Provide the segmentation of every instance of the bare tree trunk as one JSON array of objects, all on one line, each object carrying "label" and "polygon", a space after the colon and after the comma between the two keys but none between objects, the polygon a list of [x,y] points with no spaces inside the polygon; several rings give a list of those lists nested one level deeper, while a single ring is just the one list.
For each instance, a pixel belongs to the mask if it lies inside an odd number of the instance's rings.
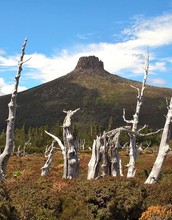
[{"label": "bare tree trunk", "polygon": [[[119,139],[120,137],[121,132],[126,132],[131,135],[138,136],[147,136],[151,135],[156,134],[161,131],[161,129],[155,132],[153,132],[146,134],[142,134],[138,132],[143,129],[141,129],[137,131],[136,132],[132,131],[130,126],[126,126],[124,127],[120,127],[110,131],[106,132],[104,132],[102,136],[98,136],[94,141],[92,149],[92,153],[91,158],[88,165],[88,172],[87,179],[91,180],[92,179],[97,179],[98,177],[100,164],[102,161],[102,175],[100,176],[105,176],[109,174],[109,172],[112,176],[116,176],[118,175],[123,176],[122,169],[121,161],[119,155],[119,149],[121,148]],[[109,150],[110,148],[110,152],[109,154]],[[107,141],[108,138],[108,143]]]},{"label": "bare tree trunk", "polygon": [[[143,78],[142,86],[141,90],[132,86],[133,88],[137,89],[138,93],[136,106],[136,110],[134,115],[133,116],[133,120],[126,120],[125,117],[125,111],[124,109],[123,116],[125,122],[133,124],[132,125],[132,130],[133,132],[137,132],[139,120],[140,111],[143,101],[143,97],[146,83],[149,69],[149,54],[147,54],[144,70],[144,80]],[[137,160],[138,150],[136,144],[136,137],[135,135],[131,135],[130,138],[130,142],[129,149],[130,147],[129,157],[128,170],[127,177],[134,177],[136,172],[135,166],[136,158]]]},{"label": "bare tree trunk", "polygon": [[79,148],[78,150],[80,151],[84,151],[85,149],[85,139],[79,139],[78,144],[79,142],[78,146],[79,145],[78,149]]},{"label": "bare tree trunk", "polygon": [[20,145],[19,144],[16,155],[18,156],[16,157],[20,157],[21,153],[20,147],[22,146]]},{"label": "bare tree trunk", "polygon": [[64,169],[63,178],[74,178],[78,176],[79,168],[78,148],[76,141],[73,138],[73,136],[71,126],[71,118],[79,109],[79,108],[73,111],[72,110],[66,111],[62,111],[67,114],[64,120],[63,125],[63,140],[65,148],[64,157]]},{"label": "bare tree trunk", "polygon": [[25,156],[27,155],[26,149],[29,145],[30,143],[31,145],[31,138],[26,142],[24,144],[22,155]]},{"label": "bare tree trunk", "polygon": [[121,158],[119,161],[119,170],[120,176],[125,176],[123,174],[122,163]]},{"label": "bare tree trunk", "polygon": [[88,165],[88,172],[87,179],[89,180],[94,179],[98,177],[99,169],[99,165],[101,158],[100,148],[101,146],[101,140],[100,142],[101,137],[97,137],[96,140],[94,140],[92,148],[92,153],[91,158]]},{"label": "bare tree trunk", "polygon": [[157,182],[159,178],[163,164],[167,154],[170,149],[168,143],[170,136],[170,127],[172,123],[172,97],[169,106],[167,115],[166,120],[163,131],[161,140],[159,149],[158,154],[152,169],[146,181],[144,182],[147,184],[153,184]]},{"label": "bare tree trunk", "polygon": [[[47,175],[49,171],[49,167],[51,163],[55,148],[54,146],[55,140],[53,140],[51,146],[47,149],[46,149],[45,153],[45,157],[47,157],[47,159],[44,165],[41,169],[42,171],[41,172],[41,176],[43,176]],[[48,156],[47,154],[48,152]]]},{"label": "bare tree trunk", "polygon": [[56,140],[57,142],[61,148],[63,156],[64,161],[63,174],[63,178],[70,178],[68,179],[74,178],[78,176],[79,169],[79,165],[80,161],[78,157],[78,147],[76,142],[73,137],[72,133],[71,124],[71,118],[73,114],[79,110],[80,109],[77,109],[73,111],[69,110],[70,111],[63,111],[67,114],[64,120],[63,125],[63,140],[64,144],[62,144],[61,140],[57,137],[56,136],[51,134],[46,131],[45,132],[49,135],[54,138],[55,142]]},{"label": "bare tree trunk", "polygon": [[25,39],[22,49],[20,60],[18,64],[18,70],[15,78],[16,82],[15,83],[14,90],[11,96],[11,100],[9,104],[8,103],[9,113],[7,121],[6,140],[6,144],[3,152],[0,156],[0,180],[4,179],[5,177],[5,173],[8,161],[13,151],[14,133],[14,125],[15,121],[17,104],[16,102],[18,89],[19,81],[22,69],[23,60],[25,52],[25,48],[27,43],[27,39]]},{"label": "bare tree trunk", "polygon": [[[119,165],[120,160],[119,159],[119,153],[118,155],[119,147],[120,128],[118,128],[111,131],[105,132],[104,132],[102,136],[98,136],[94,141],[92,149],[92,155],[88,165],[88,174],[87,179],[89,179],[89,180],[98,178],[100,163],[102,163],[101,168],[102,172],[101,176],[105,176],[109,174],[116,176],[114,172],[118,173],[120,172]],[[110,141],[110,137],[111,139],[113,136],[113,140]],[[109,154],[109,149],[111,150],[110,155]]]},{"label": "bare tree trunk", "polygon": [[102,173],[101,176],[103,176],[103,177],[109,174],[110,168],[110,164],[108,152],[109,148],[109,141],[107,141],[107,136],[105,130],[101,138],[101,145],[100,150],[102,163],[101,166]]},{"label": "bare tree trunk", "polygon": [[117,131],[112,141],[113,142],[111,146],[111,175],[115,177],[120,174],[120,164],[121,160],[120,162],[119,151],[120,146],[119,139],[120,135],[120,131],[121,130]]}]

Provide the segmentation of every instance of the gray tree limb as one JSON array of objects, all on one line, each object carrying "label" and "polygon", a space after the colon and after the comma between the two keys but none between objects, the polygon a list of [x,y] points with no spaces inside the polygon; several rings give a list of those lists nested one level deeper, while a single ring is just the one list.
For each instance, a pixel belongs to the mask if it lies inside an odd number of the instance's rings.
[{"label": "gray tree limb", "polygon": [[27,43],[27,39],[25,39],[23,44],[21,54],[20,59],[18,63],[18,68],[17,73],[15,78],[15,82],[14,89],[11,96],[11,99],[8,105],[9,111],[7,122],[6,139],[6,144],[3,152],[0,156],[0,180],[4,179],[5,178],[5,174],[8,161],[13,151],[14,133],[14,128],[16,113],[17,105],[17,101],[16,103],[18,90],[19,81],[21,74],[22,70],[22,66],[24,62],[23,60],[24,58],[25,52],[25,48]]},{"label": "gray tree limb", "polygon": [[[125,117],[125,110],[123,110],[123,118],[126,123],[131,124],[132,124],[132,131],[137,133],[139,120],[140,111],[143,101],[143,97],[146,83],[149,70],[149,54],[148,52],[145,60],[144,71],[144,76],[141,89],[137,88],[133,86],[132,87],[138,91],[136,107],[135,113],[132,120],[126,120]],[[138,150],[136,146],[136,135],[134,134],[130,136],[130,142],[129,149],[130,147],[129,155],[129,159],[127,176],[128,178],[130,177],[134,177],[136,172],[135,165],[138,153]]]},{"label": "gray tree limb", "polygon": [[168,110],[168,111],[167,115],[166,120],[163,131],[159,148],[158,154],[152,169],[146,181],[144,182],[147,184],[153,184],[157,182],[159,178],[163,164],[168,152],[170,149],[168,142],[170,138],[170,130],[172,122],[172,97],[169,105]]}]

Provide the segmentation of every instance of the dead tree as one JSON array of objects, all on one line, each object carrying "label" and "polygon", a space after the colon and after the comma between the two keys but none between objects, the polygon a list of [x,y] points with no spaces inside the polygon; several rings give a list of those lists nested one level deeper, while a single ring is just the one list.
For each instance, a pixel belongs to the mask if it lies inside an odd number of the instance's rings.
[{"label": "dead tree", "polygon": [[100,165],[102,162],[101,169],[101,174],[100,176],[105,176],[109,174],[115,176],[119,175],[118,174],[122,175],[121,168],[121,162],[119,156],[119,145],[120,147],[119,141],[120,133],[123,128],[124,127],[121,127],[108,132],[104,132],[102,136],[97,136],[96,140],[94,140],[92,149],[92,153],[91,158],[88,165],[88,172],[87,179],[91,180],[92,179],[96,179],[99,177],[99,171]]},{"label": "dead tree", "polygon": [[101,169],[101,174],[102,172],[101,176],[103,177],[109,174],[110,170],[110,160],[108,151],[109,151],[110,140],[109,139],[107,136],[106,132],[104,130],[104,132],[100,140],[101,145],[100,150],[101,162],[102,160]]},{"label": "dead tree", "polygon": [[10,157],[13,152],[14,133],[14,127],[16,115],[17,104],[16,102],[18,90],[19,81],[21,74],[22,70],[22,66],[24,62],[23,60],[25,53],[25,48],[27,43],[27,39],[25,39],[22,49],[20,59],[18,63],[18,68],[17,73],[15,78],[15,82],[14,89],[11,96],[11,100],[9,104],[8,103],[9,113],[7,121],[6,138],[6,144],[3,152],[0,156],[0,180],[2,180],[5,178],[5,174],[8,161]]},{"label": "dead tree", "polygon": [[100,163],[101,157],[100,149],[101,145],[101,140],[100,142],[101,137],[97,136],[96,140],[94,140],[92,148],[92,153],[91,158],[88,165],[88,173],[87,178],[88,180],[95,179],[98,177]]},{"label": "dead tree", "polygon": [[18,156],[16,157],[20,157],[22,151],[20,150],[21,146],[20,144],[17,149],[16,155]]},{"label": "dead tree", "polygon": [[22,156],[26,156],[27,154],[26,149],[31,143],[31,138],[28,138],[30,139],[26,142],[24,144],[22,155]]},{"label": "dead tree", "polygon": [[67,114],[64,120],[63,125],[63,144],[62,142],[59,138],[52,134],[47,132],[46,133],[52,137],[58,144],[61,148],[63,156],[64,161],[64,165],[63,178],[74,178],[78,176],[79,166],[78,149],[77,142],[74,140],[72,132],[71,123],[71,117],[80,109],[77,109],[73,111],[72,110],[66,111],[62,111]]},{"label": "dead tree", "polygon": [[168,108],[168,112],[166,118],[166,120],[163,131],[159,148],[158,154],[152,169],[146,181],[144,182],[147,184],[153,184],[157,182],[159,178],[163,164],[168,152],[170,149],[168,142],[170,138],[170,128],[172,124],[172,97]]},{"label": "dead tree", "polygon": [[45,152],[45,156],[47,159],[44,165],[41,169],[42,170],[41,172],[41,176],[43,176],[47,175],[49,171],[49,167],[51,163],[55,148],[54,143],[55,145],[55,140],[53,140],[50,146],[46,148]]},{"label": "dead tree", "polygon": [[[27,148],[29,144],[31,144],[30,140],[31,142],[31,139],[28,140],[28,141],[24,143],[23,149],[21,151],[21,145],[19,145],[17,150],[16,154],[18,157],[22,156],[26,156],[27,155],[26,148]],[[14,154],[14,151],[13,152]]]},{"label": "dead tree", "polygon": [[119,149],[122,148],[120,144],[119,139],[121,131],[120,130],[118,131],[117,132],[113,138],[113,144],[111,146],[111,175],[115,177],[120,174],[120,176],[123,176],[122,169],[121,161],[120,158],[119,153]]},{"label": "dead tree", "polygon": [[[104,132],[102,136],[97,136],[93,143],[92,152],[91,158],[88,165],[88,172],[87,179],[91,180],[92,179],[96,179],[100,177],[101,176],[111,175],[116,177],[117,176],[123,176],[122,169],[122,164],[120,159],[119,152],[120,148],[122,148],[120,145],[120,134],[123,132],[127,133],[133,136],[138,136],[142,137],[156,134],[161,131],[161,129],[157,130],[157,131],[145,134],[140,133],[141,129],[137,131],[132,131],[130,126],[126,126],[124,127],[120,127],[113,130],[112,131]],[[99,175],[99,171],[101,162],[102,164],[101,168],[102,173],[103,174]]]},{"label": "dead tree", "polygon": [[[128,124],[132,124],[132,130],[133,132],[137,132],[138,128],[139,119],[140,111],[143,101],[143,97],[146,83],[149,69],[149,54],[147,53],[144,69],[144,78],[142,84],[141,90],[138,88],[131,86],[134,88],[138,91],[136,107],[135,113],[132,120],[126,120],[125,115],[125,108],[123,111],[123,117],[124,121],[128,123]],[[128,178],[130,177],[134,177],[136,172],[135,165],[138,153],[138,150],[136,144],[136,137],[135,135],[131,135],[130,137],[129,154],[129,159],[127,176]]]},{"label": "dead tree", "polygon": [[84,151],[85,149],[85,138],[83,139],[79,139],[78,141],[79,149],[77,150],[81,151]]}]

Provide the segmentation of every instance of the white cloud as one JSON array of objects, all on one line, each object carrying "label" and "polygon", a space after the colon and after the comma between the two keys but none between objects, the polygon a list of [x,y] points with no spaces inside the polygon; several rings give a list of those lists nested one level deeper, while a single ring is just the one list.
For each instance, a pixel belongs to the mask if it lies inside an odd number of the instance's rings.
[{"label": "white cloud", "polygon": [[[172,43],[172,14],[166,14],[161,16],[153,18],[145,19],[142,18],[137,21],[133,26],[128,29],[124,29],[124,33],[128,35],[129,41],[133,46],[138,46],[138,47],[147,45],[151,47],[156,47],[164,45],[167,45]],[[132,39],[132,40],[129,39],[133,38]]]},{"label": "white cloud", "polygon": [[[144,62],[143,55],[145,54],[147,46],[154,47],[159,47],[168,44],[172,43],[172,14],[167,14],[159,17],[147,19],[143,19],[138,21],[129,29],[124,31],[129,37],[125,42],[113,43],[109,43],[103,42],[95,44],[80,45],[71,51],[69,50],[63,50],[60,55],[49,57],[39,54],[35,54],[30,62],[29,61],[28,67],[34,68],[38,71],[36,75],[35,74],[31,75],[37,78],[42,79],[43,82],[48,81],[61,76],[73,70],[77,63],[79,57],[84,56],[94,55],[100,58],[104,63],[105,69],[112,73],[115,73],[127,69],[132,71],[134,75],[138,74],[142,74],[142,63]],[[150,70],[154,72],[159,71],[166,71],[166,65],[165,61],[161,62],[151,63]],[[152,51],[150,59],[154,59],[157,57]]]},{"label": "white cloud", "polygon": [[[104,63],[105,68],[108,72],[119,74],[122,72],[129,72],[134,76],[143,74],[143,70],[142,68],[144,60],[143,56],[146,52],[147,45],[149,46],[151,51],[150,56],[150,71],[155,75],[159,72],[166,71],[167,69],[166,63],[170,61],[164,58],[163,61],[157,61],[156,52],[155,54],[154,48],[163,46],[168,45],[172,43],[172,14],[167,14],[155,18],[143,19],[136,20],[134,25],[129,28],[124,30],[123,35],[126,41],[115,43],[99,42],[101,43],[82,45],[76,45],[76,47],[71,49],[65,49],[61,51],[61,53],[49,57],[43,54],[37,53],[26,55],[25,56],[26,61],[30,56],[32,60],[30,60],[24,64],[26,73],[23,73],[23,77],[25,77],[29,80],[30,79],[36,79],[42,82],[46,82],[54,79],[64,75],[68,73],[74,69],[76,65],[78,60],[81,56],[85,56],[94,55],[100,58]],[[6,68],[16,68],[17,58],[19,56],[13,57],[11,56],[9,57],[1,55],[0,58],[0,70]],[[156,79],[150,81],[150,83],[155,84],[161,84],[165,85],[165,81],[156,78]]]},{"label": "white cloud", "polygon": [[0,67],[11,67],[16,66],[18,59],[17,60],[18,56],[12,56],[6,57],[8,56],[2,56],[1,54],[0,59]]},{"label": "white cloud", "polygon": [[5,55],[6,54],[5,50],[1,49],[0,50],[0,55]]},{"label": "white cloud", "polygon": [[150,78],[152,79],[148,79],[148,84],[150,84],[156,86],[165,87],[167,84],[166,80],[158,78]]},{"label": "white cloud", "polygon": [[[10,83],[11,84],[6,83],[3,78],[0,78],[0,95],[3,95],[12,93],[12,92],[14,88],[14,84]],[[23,86],[19,86],[18,89],[18,91],[22,91],[27,89],[27,88]]]}]

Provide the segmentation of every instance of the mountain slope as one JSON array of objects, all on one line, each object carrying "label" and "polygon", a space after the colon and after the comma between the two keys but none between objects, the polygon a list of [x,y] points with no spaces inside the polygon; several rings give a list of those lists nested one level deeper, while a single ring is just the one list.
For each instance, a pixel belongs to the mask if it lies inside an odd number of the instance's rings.
[{"label": "mountain slope", "polygon": [[[122,109],[126,108],[126,116],[130,120],[135,110],[137,91],[129,86],[132,85],[137,87],[141,87],[141,83],[123,78],[116,75],[113,75],[104,70],[103,63],[97,57],[91,56],[89,57],[82,57],[80,58],[76,67],[73,71],[64,76],[26,91],[19,93],[17,98],[17,102],[20,107],[17,110],[16,126],[20,127],[24,124],[27,126],[55,125],[58,121],[62,124],[64,117],[63,109],[68,110],[80,107],[81,109],[74,117],[74,121],[80,129],[85,129],[89,128],[91,123],[97,121],[103,128],[107,128],[110,117],[113,117],[113,126],[116,127],[121,125],[125,125],[122,118]],[[158,128],[163,126],[165,119],[164,114],[166,114],[166,103],[165,99],[170,97],[172,93],[171,89],[160,88],[148,86],[145,91],[144,103],[141,110],[140,124],[147,124],[154,128]],[[8,111],[7,103],[9,102],[10,96],[2,96],[0,99],[0,130],[4,129],[7,126],[5,121],[7,117]]]}]

